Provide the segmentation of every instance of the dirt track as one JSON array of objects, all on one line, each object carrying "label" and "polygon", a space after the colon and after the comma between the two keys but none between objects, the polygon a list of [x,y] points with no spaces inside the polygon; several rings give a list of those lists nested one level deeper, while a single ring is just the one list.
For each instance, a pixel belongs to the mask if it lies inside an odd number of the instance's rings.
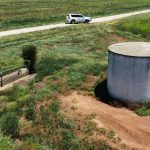
[{"label": "dirt track", "polygon": [[[140,117],[138,116],[133,112],[125,108],[116,108],[101,102],[89,96],[78,95],[77,92],[73,92],[71,95],[67,96],[61,96],[60,99],[61,99],[63,104],[67,106],[65,107],[70,107],[74,105],[77,107],[77,111],[78,113],[85,114],[96,113],[96,117],[95,122],[99,125],[97,126],[109,128],[115,131],[121,139],[121,143],[127,145],[128,149],[146,150],[150,150],[150,117]],[[72,101],[74,100],[74,99],[78,102],[74,104]]]}]

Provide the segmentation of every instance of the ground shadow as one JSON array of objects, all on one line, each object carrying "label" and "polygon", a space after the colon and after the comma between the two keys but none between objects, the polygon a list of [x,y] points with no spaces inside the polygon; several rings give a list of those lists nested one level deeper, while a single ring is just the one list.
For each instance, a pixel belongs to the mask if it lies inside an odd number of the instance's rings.
[{"label": "ground shadow", "polygon": [[112,97],[109,93],[107,89],[107,79],[104,80],[98,84],[96,86],[94,90],[95,95],[97,99],[98,100],[110,105],[116,107],[125,107],[126,105],[120,101]]}]

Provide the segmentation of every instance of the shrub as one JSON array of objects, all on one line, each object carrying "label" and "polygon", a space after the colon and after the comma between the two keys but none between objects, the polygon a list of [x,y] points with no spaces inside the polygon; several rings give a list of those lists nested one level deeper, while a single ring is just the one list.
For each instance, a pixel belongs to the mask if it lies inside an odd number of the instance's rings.
[{"label": "shrub", "polygon": [[34,120],[35,118],[35,107],[32,103],[27,109],[25,113],[26,114],[26,118],[30,120]]},{"label": "shrub", "polygon": [[85,74],[80,72],[71,72],[71,70],[68,74],[68,85],[72,87],[73,88],[75,88],[81,86],[82,83],[86,78]]},{"label": "shrub", "polygon": [[4,101],[8,101],[8,97],[6,96],[0,96],[0,102]]},{"label": "shrub", "polygon": [[17,150],[16,146],[15,145],[12,140],[8,137],[7,137],[0,133],[0,149],[3,150]]},{"label": "shrub", "polygon": [[19,150],[37,150],[37,149],[34,143],[30,142],[28,143],[23,143],[19,145]]},{"label": "shrub", "polygon": [[2,114],[5,109],[5,108],[7,104],[8,99],[7,96],[0,96],[0,116]]},{"label": "shrub", "polygon": [[51,107],[49,107],[51,111],[55,114],[57,114],[58,113],[60,109],[60,105],[59,101],[53,101],[50,106]]},{"label": "shrub", "polygon": [[97,145],[99,146],[95,146],[100,150],[118,150],[114,148],[109,145],[103,141],[101,143],[100,141]]},{"label": "shrub", "polygon": [[30,94],[29,94],[19,97],[17,101],[19,105],[19,106],[23,107],[22,106],[30,104],[32,102],[32,98]]},{"label": "shrub", "polygon": [[136,109],[135,112],[137,115],[142,116],[149,116],[150,114],[150,108],[146,107],[141,107],[143,108]]},{"label": "shrub", "polygon": [[33,45],[25,45],[22,50],[22,55],[21,55],[24,60],[24,63],[27,67],[29,71],[29,74],[35,73],[36,72],[35,68],[36,58],[37,51],[35,46]]},{"label": "shrub", "polygon": [[12,90],[7,94],[10,100],[13,101],[19,100],[18,99],[18,98],[28,94],[30,92],[27,86],[14,86]]},{"label": "shrub", "polygon": [[24,141],[24,143],[23,143],[19,146],[20,150],[53,150],[54,149],[52,145],[49,140],[48,140],[44,137],[43,136],[39,136],[35,137],[36,136],[31,136],[31,137]]},{"label": "shrub", "polygon": [[6,110],[9,111],[15,111],[17,108],[17,103],[15,102],[11,102],[6,105]]},{"label": "shrub", "polygon": [[73,139],[75,138],[73,132],[70,130],[66,130],[68,129],[64,130],[66,129],[62,130],[62,142],[61,140],[62,148],[63,150],[70,149],[71,147],[75,147],[74,146],[72,142]]},{"label": "shrub", "polygon": [[19,119],[16,114],[11,112],[12,113],[9,112],[5,114],[4,114],[2,118],[1,125],[1,129],[4,135],[9,135],[13,137],[15,137],[17,135],[19,126]]}]

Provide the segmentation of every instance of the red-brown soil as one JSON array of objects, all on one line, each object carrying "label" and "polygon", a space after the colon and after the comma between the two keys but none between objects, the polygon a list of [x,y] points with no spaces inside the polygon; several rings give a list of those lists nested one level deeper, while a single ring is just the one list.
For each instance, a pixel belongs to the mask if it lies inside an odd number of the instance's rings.
[{"label": "red-brown soil", "polygon": [[[142,150],[150,150],[150,117],[140,117],[138,116],[133,112],[123,107],[119,108],[111,106],[100,101],[96,100],[97,99],[90,96],[86,96],[80,95],[76,92],[74,92],[68,96],[60,96],[63,105],[67,106],[65,107],[70,107],[74,106],[77,108],[76,112],[80,114],[87,115],[92,113],[96,113],[96,118],[93,120],[97,123],[98,127],[102,127],[112,129],[118,135],[121,140],[120,144],[125,145],[123,149]],[[76,103],[73,102],[76,101]]]}]

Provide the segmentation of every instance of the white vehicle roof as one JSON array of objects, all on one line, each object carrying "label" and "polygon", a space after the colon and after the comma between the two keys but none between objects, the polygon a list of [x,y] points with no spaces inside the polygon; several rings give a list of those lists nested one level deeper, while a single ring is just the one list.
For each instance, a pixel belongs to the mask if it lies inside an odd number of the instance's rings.
[{"label": "white vehicle roof", "polygon": [[69,13],[71,14],[67,14],[70,15],[83,15],[81,14]]}]

